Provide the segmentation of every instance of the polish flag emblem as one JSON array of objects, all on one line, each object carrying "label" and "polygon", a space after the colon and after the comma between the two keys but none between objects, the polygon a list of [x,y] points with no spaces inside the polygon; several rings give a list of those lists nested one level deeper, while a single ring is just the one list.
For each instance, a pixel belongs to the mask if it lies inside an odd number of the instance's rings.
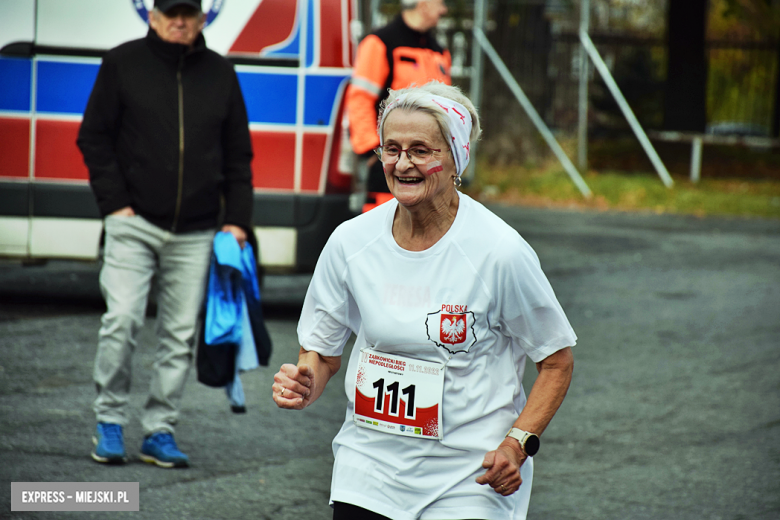
[{"label": "polish flag emblem", "polygon": [[466,321],[467,318],[465,314],[441,314],[440,331],[440,338],[443,343],[453,345],[462,343],[466,341],[467,322]]},{"label": "polish flag emblem", "polygon": [[466,353],[476,342],[475,328],[476,320],[474,312],[470,311],[459,313],[446,313],[439,310],[427,315],[425,323],[427,338],[438,347],[446,350],[452,354],[461,352]]}]

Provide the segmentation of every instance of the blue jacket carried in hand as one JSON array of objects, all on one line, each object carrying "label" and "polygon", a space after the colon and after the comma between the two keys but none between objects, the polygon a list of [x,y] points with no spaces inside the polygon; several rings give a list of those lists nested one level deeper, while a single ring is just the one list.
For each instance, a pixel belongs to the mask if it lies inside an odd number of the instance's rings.
[{"label": "blue jacket carried in hand", "polygon": [[209,275],[204,318],[197,359],[198,381],[209,386],[226,388],[234,411],[244,409],[244,396],[238,372],[254,369],[259,365],[267,366],[271,351],[271,341],[264,323],[262,312],[255,256],[252,246],[248,243],[242,250],[232,233],[220,232],[215,235]]}]

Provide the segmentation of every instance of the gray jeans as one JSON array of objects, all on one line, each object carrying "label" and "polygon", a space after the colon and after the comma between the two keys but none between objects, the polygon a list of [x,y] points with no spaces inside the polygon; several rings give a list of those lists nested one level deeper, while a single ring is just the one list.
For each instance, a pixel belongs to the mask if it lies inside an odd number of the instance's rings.
[{"label": "gray jeans", "polygon": [[99,393],[93,406],[98,421],[126,425],[128,421],[128,399],[131,382],[131,357],[136,347],[137,332],[143,324],[152,278],[156,275],[158,312],[156,325],[157,347],[150,388],[141,421],[145,436],[157,431],[173,432],[178,416],[178,406],[191,365],[196,338],[199,312],[203,302],[214,234],[214,230],[175,234],[157,227],[141,217],[108,216],[105,220],[105,234],[104,263],[100,273],[100,286],[108,309],[102,318],[93,376]]}]

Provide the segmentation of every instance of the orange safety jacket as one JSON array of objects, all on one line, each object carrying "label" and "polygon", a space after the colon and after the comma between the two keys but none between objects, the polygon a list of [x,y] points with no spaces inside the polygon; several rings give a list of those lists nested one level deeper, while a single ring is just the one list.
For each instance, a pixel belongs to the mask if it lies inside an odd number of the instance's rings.
[{"label": "orange safety jacket", "polygon": [[349,117],[350,139],[354,152],[363,155],[379,146],[377,123],[379,105],[388,95],[389,87],[395,90],[408,87],[413,84],[422,85],[434,79],[451,85],[451,57],[449,51],[441,47],[436,40],[432,30],[424,33],[418,32],[407,26],[400,14],[388,25],[365,37],[358,46],[356,62],[346,97],[346,109]]}]

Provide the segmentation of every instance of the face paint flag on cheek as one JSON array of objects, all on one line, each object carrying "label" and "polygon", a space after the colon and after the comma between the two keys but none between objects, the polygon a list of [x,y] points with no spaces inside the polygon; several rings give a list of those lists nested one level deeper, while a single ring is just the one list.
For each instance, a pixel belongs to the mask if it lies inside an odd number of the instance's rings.
[{"label": "face paint flag on cheek", "polygon": [[[455,163],[458,176],[462,175],[468,165],[470,157],[470,135],[472,127],[471,113],[461,104],[450,99],[436,95],[430,95],[430,99],[436,104],[447,117],[452,142],[451,149]],[[380,146],[384,144],[382,133],[385,119],[392,110],[403,105],[406,94],[397,98],[384,109],[379,126]],[[431,175],[443,169],[440,161],[432,161],[428,166],[427,175]]]},{"label": "face paint flag on cheek", "polygon": [[426,175],[432,175],[439,172],[443,171],[443,167],[441,162],[437,160],[434,160],[425,165],[427,168]]}]

